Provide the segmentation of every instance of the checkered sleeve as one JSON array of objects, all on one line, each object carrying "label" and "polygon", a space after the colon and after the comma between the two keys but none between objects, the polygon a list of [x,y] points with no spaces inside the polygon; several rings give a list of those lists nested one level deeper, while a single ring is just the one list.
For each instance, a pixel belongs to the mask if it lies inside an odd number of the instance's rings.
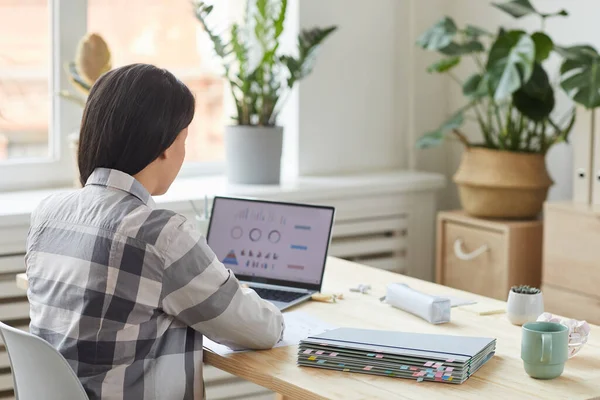
[{"label": "checkered sleeve", "polygon": [[204,237],[197,233],[192,224],[187,221],[175,229],[165,257],[165,268],[163,277],[162,306],[165,311],[212,340],[234,349],[267,349],[273,347],[281,338],[283,331],[283,318],[281,312],[272,304],[261,299],[253,290],[242,288],[233,273],[222,264],[208,246]]}]

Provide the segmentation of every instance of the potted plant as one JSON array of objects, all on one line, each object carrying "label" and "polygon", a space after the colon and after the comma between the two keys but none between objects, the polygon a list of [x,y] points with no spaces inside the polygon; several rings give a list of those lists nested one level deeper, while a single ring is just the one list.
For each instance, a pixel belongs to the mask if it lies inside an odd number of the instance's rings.
[{"label": "potted plant", "polygon": [[507,303],[507,315],[510,322],[515,325],[522,325],[528,322],[535,321],[544,312],[544,308],[542,292],[536,288],[524,285],[519,286],[513,286],[510,290]]},{"label": "potted plant", "polygon": [[[575,119],[574,108],[558,118],[554,112],[556,91],[561,89],[551,83],[544,63],[553,52],[563,58],[560,67],[560,86],[574,101],[589,109],[600,107],[600,54],[589,45],[566,47],[558,46],[543,30],[547,18],[565,17],[569,14],[563,10],[549,14],[539,13],[528,0],[513,0],[492,5],[516,18],[532,15],[541,18],[541,28],[533,33],[517,30],[501,28],[494,33],[471,24],[460,29],[451,18],[445,17],[423,34],[417,41],[418,46],[426,50],[439,52],[443,58],[427,68],[430,73],[446,73],[461,86],[466,103],[437,129],[427,133],[418,140],[417,147],[424,148],[440,144],[448,136],[453,134],[465,147],[461,163],[453,179],[458,185],[462,206],[469,214],[482,217],[523,218],[535,217],[540,211],[552,181],[545,166],[545,155],[554,144],[568,141]],[[464,82],[453,72],[466,56],[472,59],[475,70]],[[483,140],[471,141],[460,129],[468,118],[477,123]]]},{"label": "potted plant", "polygon": [[[64,91],[58,92],[62,97],[74,102],[84,108],[88,96],[92,86],[101,75],[112,69],[111,52],[105,40],[99,35],[95,33],[90,33],[85,36],[79,41],[74,61],[70,62],[65,68],[72,86],[76,89],[78,93],[72,93],[68,91]],[[79,141],[79,132],[69,135],[69,143],[77,165],[77,157]],[[75,186],[81,186],[78,175],[75,181]]]},{"label": "potted plant", "polygon": [[298,52],[296,56],[279,54],[280,39],[284,29],[287,6],[287,0],[257,0],[252,8],[248,5],[243,25],[233,24],[229,30],[229,37],[225,38],[215,33],[208,20],[214,7],[202,1],[194,1],[195,15],[214,46],[214,50],[222,62],[224,69],[224,77],[229,83],[236,108],[235,125],[225,127],[225,141],[228,179],[230,183],[251,184],[278,184],[280,180],[280,173],[283,133],[283,128],[276,123],[287,96],[296,83],[310,74],[315,64],[317,51],[326,38],[336,30],[335,26],[303,30],[298,37]]}]

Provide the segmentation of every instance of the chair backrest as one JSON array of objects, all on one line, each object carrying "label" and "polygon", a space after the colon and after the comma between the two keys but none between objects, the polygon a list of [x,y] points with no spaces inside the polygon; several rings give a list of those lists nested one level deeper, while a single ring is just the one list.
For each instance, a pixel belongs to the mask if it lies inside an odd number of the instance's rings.
[{"label": "chair backrest", "polygon": [[41,399],[50,400],[89,400],[78,378],[62,355],[48,343],[40,338],[28,333],[18,330],[0,322],[0,336],[4,342],[11,366],[15,389],[15,395],[18,400],[37,400]]}]

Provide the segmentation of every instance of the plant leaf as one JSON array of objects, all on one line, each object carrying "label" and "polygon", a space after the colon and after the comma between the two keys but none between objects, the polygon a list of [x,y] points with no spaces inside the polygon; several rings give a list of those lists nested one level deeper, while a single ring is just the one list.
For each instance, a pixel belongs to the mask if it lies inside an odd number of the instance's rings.
[{"label": "plant leaf", "polygon": [[232,48],[237,60],[239,69],[239,73],[238,75],[241,82],[244,82],[248,71],[249,50],[245,43],[243,42],[242,35],[240,35],[240,28],[238,24],[233,24],[231,31],[231,40]]},{"label": "plant leaf", "polygon": [[551,85],[547,74],[540,63],[535,63],[531,77],[527,83],[513,94],[513,103],[518,110],[524,115],[535,122],[542,121],[550,115],[555,105],[554,91]]},{"label": "plant leaf", "polygon": [[431,131],[426,133],[418,139],[416,143],[416,147],[420,149],[424,149],[434,147],[440,145],[444,140],[447,134],[462,126],[464,122],[464,108],[454,114],[440,126],[437,130]]},{"label": "plant leaf", "polygon": [[483,52],[485,49],[482,43],[476,40],[472,40],[466,43],[459,44],[452,42],[447,46],[439,50],[443,54],[449,56],[459,56],[466,55],[474,53]]},{"label": "plant leaf", "polygon": [[560,55],[566,59],[577,60],[581,60],[590,61],[598,57],[598,53],[594,47],[587,45],[577,45],[569,47],[563,47],[554,45],[554,48]]},{"label": "plant leaf", "polygon": [[316,60],[316,53],[321,44],[325,41],[330,34],[337,30],[337,26],[331,26],[326,28],[315,28],[302,31],[298,37],[299,57],[295,58],[291,56],[282,56],[280,59],[283,64],[286,65],[290,75],[288,79],[288,87],[292,88],[295,83],[309,75],[313,70]]},{"label": "plant leaf", "polygon": [[600,56],[596,50],[589,46],[579,46],[566,49],[569,56],[563,63],[561,67],[561,86],[570,97],[576,102],[590,109],[600,107]]},{"label": "plant leaf", "polygon": [[536,62],[541,62],[547,59],[554,48],[554,44],[551,38],[545,34],[541,32],[534,32],[531,37],[535,45],[536,54],[535,57]]},{"label": "plant leaf", "polygon": [[472,25],[468,24],[463,33],[471,38],[476,39],[480,37],[481,36],[485,36],[492,37],[493,35],[488,31],[482,28]]},{"label": "plant leaf", "polygon": [[281,0],[281,3],[278,17],[277,18],[274,23],[275,33],[274,35],[276,40],[281,35],[284,29],[284,25],[286,14],[288,0]]},{"label": "plant leaf", "polygon": [[460,62],[461,58],[459,57],[452,57],[448,58],[444,58],[432,64],[427,68],[427,72],[432,73],[434,72],[441,73],[447,72],[457,66]]},{"label": "plant leaf", "polygon": [[561,10],[555,13],[541,14],[540,15],[544,18],[552,17],[557,16],[563,16],[565,17],[569,15],[569,14],[565,9],[561,9]]},{"label": "plant leaf", "polygon": [[499,101],[504,100],[521,87],[530,79],[533,69],[535,58],[535,45],[530,36],[521,31],[509,31],[498,37],[490,51],[486,68],[491,77],[490,82],[499,81],[494,87],[494,100]]},{"label": "plant leaf", "polygon": [[77,69],[75,62],[71,62],[67,64],[67,71],[69,75],[69,79],[72,85],[81,92],[86,95],[88,95],[91,89],[91,85],[89,85],[83,77],[81,77]]},{"label": "plant leaf", "polygon": [[492,3],[493,6],[507,13],[515,18],[520,18],[532,14],[538,14],[537,10],[532,5],[529,0],[513,0],[505,3]]},{"label": "plant leaf", "polygon": [[439,130],[435,130],[426,133],[419,138],[416,143],[416,148],[421,149],[425,149],[439,146],[444,141],[446,134]]},{"label": "plant leaf", "polygon": [[207,23],[207,18],[211,13],[213,9],[213,5],[208,5],[203,1],[193,1],[195,15],[198,20],[202,26],[204,30],[208,35],[213,45],[215,52],[218,56],[224,60],[230,53],[227,48],[227,44],[223,43],[220,37],[214,33],[210,28]]},{"label": "plant leaf", "polygon": [[464,82],[463,87],[463,95],[467,97],[471,100],[477,100],[487,96],[488,94],[488,76],[477,73],[471,76]]},{"label": "plant leaf", "polygon": [[457,32],[457,28],[456,25],[452,19],[448,17],[444,17],[435,24],[428,30],[419,37],[416,43],[425,50],[439,50],[449,45],[452,41]]}]

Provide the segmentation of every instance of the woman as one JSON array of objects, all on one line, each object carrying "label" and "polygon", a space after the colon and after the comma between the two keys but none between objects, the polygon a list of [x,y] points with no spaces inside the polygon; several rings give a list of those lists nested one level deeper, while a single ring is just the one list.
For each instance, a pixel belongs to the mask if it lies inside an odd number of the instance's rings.
[{"label": "woman", "polygon": [[194,97],[188,88],[167,71],[150,65],[134,64],[108,72],[97,81],[91,91],[84,111],[80,133],[79,166],[83,189],[44,200],[33,214],[26,255],[32,332],[55,346],[70,363],[91,399],[204,399],[202,376],[202,335],[233,348],[268,349],[282,337],[283,321],[280,311],[250,290],[242,288],[233,274],[222,265],[190,222],[174,212],[158,209],[151,196],[164,194],[175,179],[184,161],[187,130],[194,114]]}]

